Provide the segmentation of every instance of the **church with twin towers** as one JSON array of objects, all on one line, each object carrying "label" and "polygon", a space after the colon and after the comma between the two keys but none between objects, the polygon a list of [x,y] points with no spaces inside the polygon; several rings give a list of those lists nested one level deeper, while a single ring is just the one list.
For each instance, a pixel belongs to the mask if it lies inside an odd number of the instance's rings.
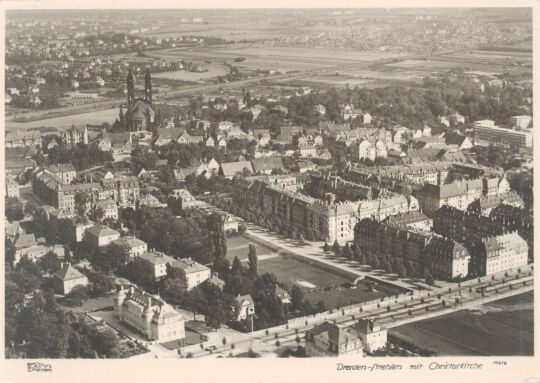
[{"label": "church with twin towers", "polygon": [[152,90],[150,70],[147,67],[145,75],[145,81],[144,98],[135,98],[134,79],[131,69],[129,69],[127,77],[127,98],[126,125],[127,131],[141,131],[150,130],[155,118],[155,113],[152,106]]}]

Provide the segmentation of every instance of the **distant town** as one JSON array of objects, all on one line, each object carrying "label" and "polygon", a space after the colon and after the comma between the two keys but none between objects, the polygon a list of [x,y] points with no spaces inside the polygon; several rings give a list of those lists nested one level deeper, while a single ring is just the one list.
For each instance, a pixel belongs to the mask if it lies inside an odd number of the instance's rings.
[{"label": "distant town", "polygon": [[[518,8],[505,10],[411,10],[297,10],[286,15],[283,10],[185,11],[93,10],[81,15],[73,11],[8,11],[6,18],[5,115],[5,350],[7,358],[184,358],[360,356],[533,355],[533,285],[534,263],[533,174],[532,11]],[[257,27],[255,20],[264,20],[266,28]]]}]

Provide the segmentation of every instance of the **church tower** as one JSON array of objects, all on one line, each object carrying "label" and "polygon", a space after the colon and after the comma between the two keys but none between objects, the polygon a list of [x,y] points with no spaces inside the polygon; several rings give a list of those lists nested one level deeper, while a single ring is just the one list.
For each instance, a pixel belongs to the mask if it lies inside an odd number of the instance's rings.
[{"label": "church tower", "polygon": [[148,105],[152,105],[152,94],[151,77],[149,68],[146,69],[145,80],[145,100],[150,104]]},{"label": "church tower", "polygon": [[131,69],[128,70],[127,81],[127,104],[128,110],[134,100],[134,81]]}]

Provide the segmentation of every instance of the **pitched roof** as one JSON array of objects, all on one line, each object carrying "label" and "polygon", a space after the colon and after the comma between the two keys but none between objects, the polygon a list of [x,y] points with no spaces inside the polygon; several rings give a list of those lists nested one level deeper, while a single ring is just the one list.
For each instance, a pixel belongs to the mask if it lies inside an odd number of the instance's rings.
[{"label": "pitched roof", "polygon": [[408,212],[402,213],[387,217],[384,222],[391,226],[402,227],[414,223],[429,220],[427,216],[420,211],[412,211]]},{"label": "pitched roof", "polygon": [[98,225],[88,228],[87,232],[97,237],[101,237],[113,235],[117,234],[120,235],[120,233],[106,226]]},{"label": "pitched roof", "polygon": [[525,245],[528,243],[516,232],[508,233],[493,237],[484,238],[482,241],[486,247],[489,255],[489,251],[503,249],[507,246],[512,246],[518,244]]},{"label": "pitched roof", "polygon": [[36,244],[36,240],[34,234],[27,234],[21,233],[17,239],[15,243],[15,247],[18,248],[22,248],[31,246]]},{"label": "pitched roof", "polygon": [[244,172],[242,171],[247,168],[250,172],[253,172],[253,168],[251,162],[249,161],[239,161],[235,162],[221,163],[221,168],[224,176],[233,176],[239,173],[240,173]]},{"label": "pitched roof", "polygon": [[285,169],[282,157],[267,157],[263,158],[252,159],[251,162],[253,166],[254,171],[261,171],[279,169]]},{"label": "pitched roof", "polygon": [[108,140],[111,144],[113,146],[122,146],[129,142],[130,138],[130,133],[128,132],[124,132],[126,133],[106,133],[103,137],[104,140]]},{"label": "pitched roof", "polygon": [[143,253],[138,255],[138,257],[147,261],[155,265],[164,264],[172,264],[175,260],[175,259],[165,254],[156,252],[145,252]]},{"label": "pitched roof", "polygon": [[139,119],[146,119],[146,116],[148,112],[151,116],[155,114],[152,108],[146,101],[141,99],[138,99],[134,101],[135,102],[131,105],[131,109],[127,112],[130,112],[131,110],[132,118]]},{"label": "pitched roof", "polygon": [[445,140],[446,144],[451,145],[456,145],[460,146],[468,137],[467,136],[455,133],[449,133],[445,135]]},{"label": "pitched roof", "polygon": [[71,164],[58,164],[54,165],[51,165],[45,168],[48,171],[52,173],[57,173],[74,172],[76,171],[73,165]]},{"label": "pitched roof", "polygon": [[217,276],[218,275],[212,274],[208,280],[209,283],[219,286],[224,286],[225,284],[226,283]]},{"label": "pitched roof", "polygon": [[137,238],[128,236],[126,236],[118,239],[112,242],[114,244],[118,246],[125,247],[133,248],[134,247],[143,246],[147,244],[143,241]]},{"label": "pitched roof", "polygon": [[248,294],[246,295],[239,296],[235,298],[237,302],[238,302],[241,304],[246,301],[251,305],[254,305],[254,302],[251,296],[251,295]]},{"label": "pitched roof", "polygon": [[68,264],[63,266],[61,269],[54,273],[54,277],[58,278],[63,281],[78,279],[82,278],[86,278],[86,276],[76,269],[70,264],[68,263]]},{"label": "pitched roof", "polygon": [[172,267],[178,268],[184,270],[186,274],[198,272],[205,271],[209,270],[209,268],[192,260],[191,258],[183,258],[185,259],[180,259],[172,261]]},{"label": "pitched roof", "polygon": [[184,128],[158,128],[157,131],[158,138],[162,139],[166,139],[177,140],[182,134],[185,130]]}]

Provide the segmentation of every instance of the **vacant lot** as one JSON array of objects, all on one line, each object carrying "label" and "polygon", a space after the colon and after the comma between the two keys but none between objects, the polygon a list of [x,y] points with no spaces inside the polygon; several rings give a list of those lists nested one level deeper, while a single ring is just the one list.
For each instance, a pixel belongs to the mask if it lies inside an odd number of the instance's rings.
[{"label": "vacant lot", "polygon": [[478,310],[471,311],[467,310],[446,315],[397,327],[391,331],[401,338],[408,340],[422,347],[433,350],[439,355],[534,355],[534,327],[533,292],[509,298],[481,306]]}]

